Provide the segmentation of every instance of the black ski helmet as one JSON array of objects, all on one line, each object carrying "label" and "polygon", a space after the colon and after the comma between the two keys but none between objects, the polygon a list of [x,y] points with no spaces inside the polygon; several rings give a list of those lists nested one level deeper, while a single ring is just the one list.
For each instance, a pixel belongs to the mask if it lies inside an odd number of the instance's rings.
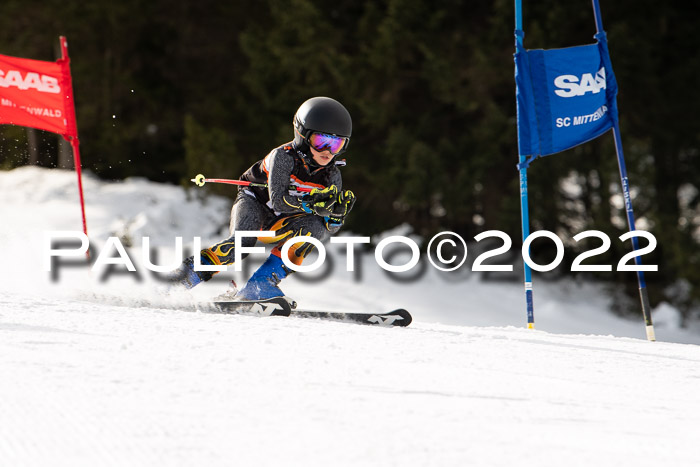
[{"label": "black ski helmet", "polygon": [[[294,143],[297,149],[306,153],[309,147],[308,139],[312,132],[319,132],[347,138],[350,138],[352,131],[352,120],[349,112],[340,102],[328,97],[314,97],[306,101],[300,106],[295,115],[293,122],[295,133]],[[340,154],[346,150],[348,142],[344,147],[338,154]]]}]

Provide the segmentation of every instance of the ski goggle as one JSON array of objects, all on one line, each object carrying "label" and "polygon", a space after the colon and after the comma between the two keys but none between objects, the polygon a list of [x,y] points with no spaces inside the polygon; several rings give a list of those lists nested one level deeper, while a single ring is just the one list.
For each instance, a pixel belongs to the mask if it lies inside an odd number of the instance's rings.
[{"label": "ski goggle", "polygon": [[308,140],[311,147],[320,152],[328,150],[334,155],[339,154],[345,147],[350,138],[348,138],[322,133],[314,132],[309,135]]}]

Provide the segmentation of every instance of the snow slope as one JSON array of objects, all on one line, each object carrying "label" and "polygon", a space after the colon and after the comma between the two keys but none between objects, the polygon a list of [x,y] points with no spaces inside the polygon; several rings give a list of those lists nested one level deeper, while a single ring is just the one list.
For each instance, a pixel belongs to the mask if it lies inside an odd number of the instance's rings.
[{"label": "snow slope", "polygon": [[[642,322],[619,319],[607,311],[609,303],[598,286],[563,282],[535,284],[536,331],[525,329],[521,284],[487,281],[472,275],[452,282],[430,270],[418,281],[402,285],[388,278],[367,254],[362,261],[362,279],[339,270],[313,285],[293,276],[282,287],[306,307],[377,311],[406,306],[415,315],[410,328],[387,329],[313,320],[216,315],[191,311],[195,304],[225,290],[225,279],[208,283],[191,294],[160,295],[161,284],[139,265],[140,275],[89,273],[88,267],[61,267],[57,281],[40,268],[45,230],[81,230],[74,173],[29,167],[0,173],[0,253],[7,266],[0,273],[0,465],[528,465],[700,465],[700,452],[696,447],[700,410],[700,335],[677,327],[673,308],[660,306],[656,343],[645,342]],[[89,234],[100,245],[113,233],[132,240],[130,254],[138,264],[140,238],[146,234],[159,249],[161,263],[174,259],[173,238],[180,234],[191,247],[191,237],[201,235],[203,245],[225,236],[229,201],[210,197],[204,204],[179,188],[137,180],[109,184],[89,177],[85,181]],[[246,273],[226,273],[240,282]]]}]

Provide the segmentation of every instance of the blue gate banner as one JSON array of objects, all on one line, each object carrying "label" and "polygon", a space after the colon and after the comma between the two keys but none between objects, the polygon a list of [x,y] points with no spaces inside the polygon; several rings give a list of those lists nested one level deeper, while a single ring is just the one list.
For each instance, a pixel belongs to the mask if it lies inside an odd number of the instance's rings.
[{"label": "blue gate banner", "polygon": [[515,55],[519,153],[523,155],[544,156],[563,151],[593,139],[610,129],[618,118],[616,101],[617,87],[609,56],[605,34],[596,34],[597,43],[589,45],[559,49],[541,50],[527,50],[518,44]]}]

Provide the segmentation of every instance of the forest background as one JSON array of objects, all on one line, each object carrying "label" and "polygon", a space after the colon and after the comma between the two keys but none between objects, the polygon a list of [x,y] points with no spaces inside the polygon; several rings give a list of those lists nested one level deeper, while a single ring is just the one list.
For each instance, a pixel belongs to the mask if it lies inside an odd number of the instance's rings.
[{"label": "forest background", "polygon": [[[140,0],[106,1],[4,0],[0,17],[0,54],[52,61],[58,57],[58,35],[68,36],[83,167],[105,180],[135,176],[184,185],[196,174],[234,179],[273,148],[292,139],[292,116],[303,100],[321,94],[342,101],[353,115],[354,130],[343,175],[345,185],[359,197],[346,229],[368,236],[407,222],[421,236],[451,229],[468,239],[485,230],[505,230],[519,250],[520,218],[513,52],[514,6],[512,0],[430,2],[415,0],[348,1],[306,0],[223,1]],[[700,73],[698,7],[691,2],[600,1],[619,93],[620,122],[638,227],[654,233],[658,248],[643,261],[658,264],[659,272],[646,274],[653,306],[666,300],[682,311],[685,320],[700,318],[700,163]],[[552,230],[567,242],[566,261],[598,244],[572,241],[574,235],[588,229],[605,231],[613,240],[611,249],[594,262],[614,265],[631,247],[615,240],[627,230],[612,134],[608,134],[590,143],[532,163],[529,172],[531,230]],[[556,48],[592,43],[595,26],[590,1],[524,1],[525,47]],[[52,133],[0,125],[0,168],[7,170],[29,163],[70,169],[70,160],[60,156],[60,139]],[[633,273],[601,273],[581,278],[604,281],[615,296],[617,313],[640,313]],[[532,255],[547,264],[555,254],[541,244]],[[574,274],[561,265],[557,271],[539,275],[545,280]],[[218,186],[208,191],[234,197],[234,189]],[[228,213],[222,213],[222,225],[228,223]],[[521,280],[516,271],[509,279]]]}]

